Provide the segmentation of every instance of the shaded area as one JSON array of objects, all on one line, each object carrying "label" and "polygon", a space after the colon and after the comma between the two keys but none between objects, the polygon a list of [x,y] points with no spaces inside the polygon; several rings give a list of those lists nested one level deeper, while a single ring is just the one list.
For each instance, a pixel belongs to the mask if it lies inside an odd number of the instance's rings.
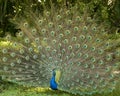
[{"label": "shaded area", "polygon": [[112,31],[111,33],[115,33],[116,28],[119,33],[120,31],[120,6],[120,0],[39,0],[42,2],[38,2],[38,0],[30,0],[32,1],[26,0],[1,0],[0,3],[1,7],[0,5],[0,36],[2,37],[6,35],[6,32],[8,32],[14,36],[17,31],[15,28],[15,26],[8,20],[12,19],[18,15],[21,15],[24,10],[26,5],[27,5],[33,9],[35,11],[41,12],[42,13],[44,5],[45,6],[49,8],[50,6],[50,1],[53,2],[53,3],[56,7],[67,6],[67,7],[77,5],[75,4],[79,4],[80,6],[80,8],[85,8],[87,6],[91,15],[93,15],[95,14],[100,18],[101,22],[106,20],[111,27]]},{"label": "shaded area", "polygon": [[[43,88],[29,87],[22,86],[12,83],[3,81],[1,82],[0,83],[1,87],[0,85],[0,96],[76,96],[62,91],[54,91],[48,88]],[[120,94],[120,82],[116,87],[116,89],[111,93],[104,93],[98,94],[96,93],[91,96],[119,96]],[[80,95],[75,95],[78,96]]]}]

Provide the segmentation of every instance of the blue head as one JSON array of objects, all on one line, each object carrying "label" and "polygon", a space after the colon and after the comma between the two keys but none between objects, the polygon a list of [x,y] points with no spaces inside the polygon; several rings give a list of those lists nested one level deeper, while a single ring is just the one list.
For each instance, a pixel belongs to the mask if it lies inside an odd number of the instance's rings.
[{"label": "blue head", "polygon": [[58,86],[55,80],[56,73],[54,68],[52,72],[52,77],[50,81],[50,88],[54,90],[57,90],[57,86]]}]

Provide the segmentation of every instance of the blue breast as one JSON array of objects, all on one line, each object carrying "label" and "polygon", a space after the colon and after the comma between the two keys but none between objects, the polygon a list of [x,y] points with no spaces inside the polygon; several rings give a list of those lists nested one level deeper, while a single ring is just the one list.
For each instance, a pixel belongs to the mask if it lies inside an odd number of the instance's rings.
[{"label": "blue breast", "polygon": [[55,72],[53,70],[53,75],[50,81],[50,88],[54,90],[57,90],[57,86],[58,86],[55,80]]}]

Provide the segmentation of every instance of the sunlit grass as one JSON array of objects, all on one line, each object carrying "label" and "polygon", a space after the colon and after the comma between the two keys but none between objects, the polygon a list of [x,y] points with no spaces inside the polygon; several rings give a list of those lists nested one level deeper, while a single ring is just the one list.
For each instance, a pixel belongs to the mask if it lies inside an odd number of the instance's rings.
[{"label": "sunlit grass", "polygon": [[58,90],[56,91],[52,90],[49,88],[33,87],[28,87],[22,86],[12,83],[6,82],[2,82],[0,85],[1,85],[0,92],[0,96],[75,96],[73,95],[65,92],[59,91]]},{"label": "sunlit grass", "polygon": [[[57,90],[57,91],[52,90],[49,88],[34,87],[30,87],[22,86],[12,83],[8,82],[1,82],[0,85],[1,85],[0,88],[0,96],[76,96],[72,94],[71,94],[61,91]],[[97,94],[97,93],[90,96],[120,96],[120,82],[116,87],[116,88],[113,92],[109,93],[105,93]],[[75,95],[78,96],[80,95]],[[86,94],[85,96],[87,96]]]}]

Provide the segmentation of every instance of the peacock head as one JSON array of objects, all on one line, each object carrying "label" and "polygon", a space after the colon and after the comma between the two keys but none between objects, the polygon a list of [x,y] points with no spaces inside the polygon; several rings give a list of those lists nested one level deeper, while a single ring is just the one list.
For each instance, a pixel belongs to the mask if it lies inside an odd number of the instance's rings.
[{"label": "peacock head", "polygon": [[52,71],[53,76],[57,76],[56,75],[55,67]]},{"label": "peacock head", "polygon": [[54,77],[57,84],[58,84],[61,76],[61,71],[59,69],[53,68],[52,71],[52,77]]}]

